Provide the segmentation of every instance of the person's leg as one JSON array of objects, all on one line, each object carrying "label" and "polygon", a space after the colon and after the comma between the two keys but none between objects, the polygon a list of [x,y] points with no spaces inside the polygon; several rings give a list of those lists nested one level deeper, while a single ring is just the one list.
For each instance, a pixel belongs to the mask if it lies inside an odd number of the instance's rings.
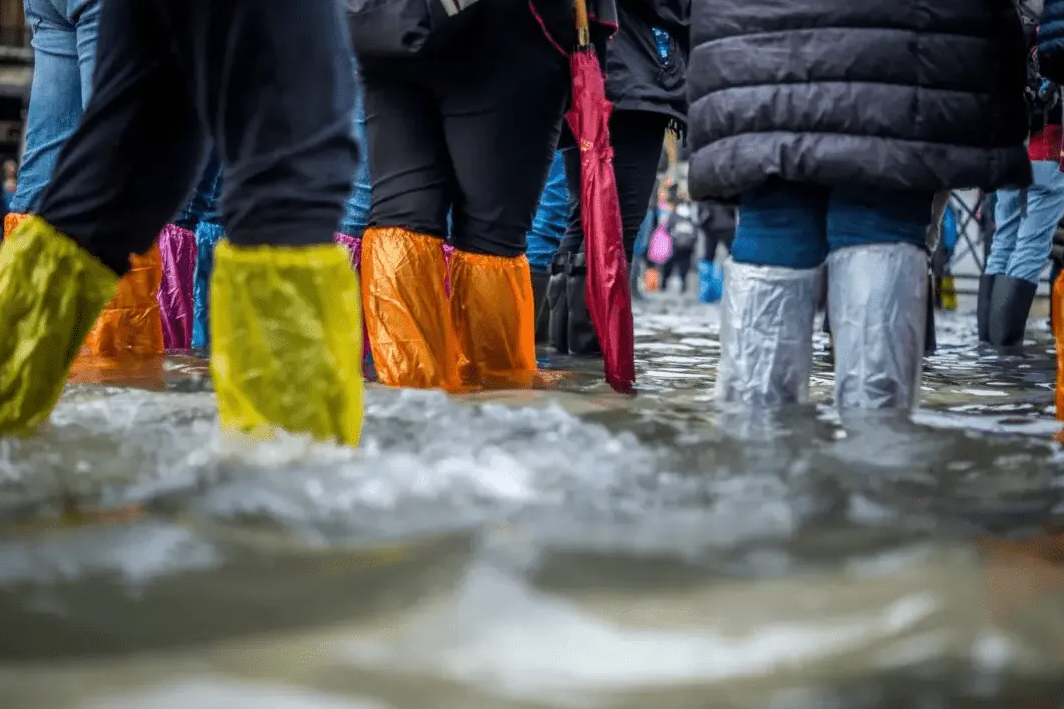
[{"label": "person's leg", "polygon": [[460,193],[453,210],[453,241],[455,248],[451,263],[452,315],[459,345],[464,382],[491,387],[529,387],[535,372],[535,307],[528,262],[525,256],[526,237],[550,168],[558,140],[563,108],[570,89],[568,61],[549,44],[526,5],[515,2],[485,4],[477,36],[484,39],[455,60],[460,72],[450,75],[441,89],[445,134]]},{"label": "person's leg", "polygon": [[536,344],[549,343],[549,329],[550,311],[548,299],[551,265],[554,256],[558,251],[567,226],[569,198],[565,174],[564,157],[562,151],[555,151],[548,177],[530,230],[527,236],[527,255],[530,267],[534,300],[536,305],[535,324]]},{"label": "person's leg", "polygon": [[[362,275],[362,237],[369,219],[372,190],[368,167],[365,112],[361,86],[357,86],[355,108],[353,115],[352,132],[360,148],[359,159],[350,194],[345,205],[344,215],[339,229],[335,235],[335,240],[346,248],[350,254],[351,264],[356,273]],[[368,380],[376,379],[365,318],[363,318],[363,375]]]},{"label": "person's leg", "polygon": [[717,375],[717,397],[723,402],[765,407],[802,403],[808,398],[808,386],[812,363],[812,335],[818,297],[821,289],[822,265],[827,253],[826,224],[828,190],[815,186],[772,181],[742,197],[739,224],[726,268],[721,309],[721,350]]},{"label": "person's leg", "polygon": [[[223,169],[220,215],[226,234],[215,250],[210,299],[211,367],[222,427],[266,434],[277,428],[351,445],[358,443],[363,419],[359,285],[344,249],[333,242],[357,162],[357,145],[351,133],[355,93],[349,37],[340,6],[332,0],[231,0],[187,0],[167,5],[179,54],[194,88],[201,120],[208,126]],[[292,61],[297,46],[300,61]]]},{"label": "person's leg", "polygon": [[667,292],[670,279],[676,266],[676,253],[674,251],[672,256],[661,266],[661,288],[662,292]]},{"label": "person's leg", "polygon": [[1010,347],[1022,344],[1028,318],[1042,272],[1051,252],[1054,233],[1060,220],[1064,215],[1064,175],[1056,161],[1034,161],[1032,165],[1035,180],[1026,190],[1026,211],[1020,224],[1015,244],[1004,272],[995,282],[989,317],[989,343],[998,346]]},{"label": "person's leg", "polygon": [[59,12],[52,0],[26,0],[25,5],[26,21],[32,32],[34,67],[25,131],[25,149],[19,169],[16,189],[10,204],[10,214],[5,221],[5,236],[10,234],[23,217],[34,209],[41,193],[50,181],[60,150],[78,126],[83,110],[81,99],[81,81],[78,67],[76,31]]},{"label": "person's leg", "polygon": [[839,409],[907,409],[916,406],[925,340],[925,324],[928,289],[927,227],[932,217],[933,194],[875,190],[864,186],[833,188],[827,218],[829,247],[829,305],[834,342],[836,377],[836,404]]},{"label": "person's leg", "polygon": [[168,349],[202,348],[207,346],[208,302],[207,293],[215,239],[198,245],[197,235],[205,215],[212,210],[221,171],[220,163],[212,149],[206,166],[191,198],[175,219],[164,227],[159,237],[158,243],[162,264],[162,281],[159,291],[159,304],[165,344]]},{"label": "person's leg", "polygon": [[688,276],[690,271],[693,257],[693,251],[689,249],[684,249],[675,254],[674,258],[677,262],[676,266],[677,270],[677,274],[680,280],[680,293],[686,293]]},{"label": "person's leg", "polygon": [[[131,271],[130,255],[148,252],[160,228],[174,214],[189,191],[199,165],[203,139],[191,101],[175,106],[172,97],[175,86],[184,86],[184,76],[167,51],[169,33],[156,4],[147,0],[107,0],[101,9],[95,90],[79,127],[60,152],[52,180],[41,196],[36,213],[5,241],[0,259],[0,414],[0,432],[31,431],[45,420],[61,394],[67,371],[98,314],[116,292],[119,276]],[[151,283],[137,281],[129,287],[151,292]],[[121,296],[114,304],[122,309]]]},{"label": "person's leg", "polygon": [[387,386],[454,389],[460,386],[457,363],[457,347],[447,291],[447,270],[443,250],[447,230],[447,215],[456,189],[437,104],[430,90],[417,80],[422,64],[398,66],[392,61],[365,62],[362,67],[369,172],[372,182],[372,207],[362,246],[363,293],[370,344],[378,379]]},{"label": "person's leg", "polygon": [[[81,90],[80,94],[83,106],[87,108],[93,87],[93,75],[95,70],[100,0],[66,0],[68,22],[75,28],[76,38],[76,47],[81,83]],[[184,89],[178,89],[179,95],[184,95]]]},{"label": "person's leg", "polygon": [[977,334],[980,343],[990,343],[990,326],[993,292],[999,276],[1004,276],[1017,240],[1024,207],[1024,191],[1016,190],[1001,190],[992,195],[994,204],[984,208],[992,209],[996,223],[993,238],[989,240],[984,271],[980,276],[977,300]]}]

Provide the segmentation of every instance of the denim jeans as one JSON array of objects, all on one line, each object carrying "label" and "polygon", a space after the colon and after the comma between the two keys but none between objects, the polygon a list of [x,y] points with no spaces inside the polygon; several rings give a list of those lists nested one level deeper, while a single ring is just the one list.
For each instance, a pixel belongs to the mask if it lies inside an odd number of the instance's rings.
[{"label": "denim jeans", "polygon": [[351,237],[361,237],[367,225],[371,206],[371,196],[372,186],[370,179],[367,156],[366,129],[366,121],[361,86],[357,90],[352,126],[353,134],[359,146],[359,159],[354,178],[351,193],[345,205],[344,212],[339,231]]},{"label": "denim jeans", "polygon": [[824,262],[829,252],[844,247],[888,243],[907,243],[926,248],[926,231],[931,219],[933,194],[874,189],[866,186],[847,186],[827,187],[778,181],[773,181],[742,196],[740,203],[740,214],[731,253],[735,261],[757,265],[801,269],[815,268]]},{"label": "denim jeans", "polygon": [[1064,175],[1056,161],[1034,161],[1032,165],[1034,178],[1033,184],[1025,190],[998,190],[995,210],[996,230],[985,270],[988,275],[1002,275],[1036,284],[1051,251],[1053,237],[1058,223],[1064,215]]},{"label": "denim jeans", "polygon": [[561,244],[568,225],[569,215],[569,199],[564,164],[564,157],[562,151],[557,151],[552,162],[548,178],[530,229],[527,236],[527,256],[532,272],[547,273],[551,260]]},{"label": "denim jeans", "polygon": [[91,92],[91,81],[95,63],[98,9],[98,0],[25,0],[26,21],[31,30],[35,65],[28,111],[25,150],[18,176],[17,189],[10,206],[11,211],[25,213],[33,210],[41,193],[50,180],[59,152],[78,125]]}]

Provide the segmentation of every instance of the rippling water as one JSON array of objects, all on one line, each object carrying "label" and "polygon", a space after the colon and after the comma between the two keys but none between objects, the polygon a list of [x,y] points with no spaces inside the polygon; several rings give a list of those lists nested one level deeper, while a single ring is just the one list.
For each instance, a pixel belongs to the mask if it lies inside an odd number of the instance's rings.
[{"label": "rippling water", "polygon": [[83,362],[47,431],[32,440],[0,440],[0,704],[5,709],[227,709],[646,707],[783,709],[813,707],[1060,707],[1064,682],[1064,467],[1053,409],[1054,356],[1048,328],[1033,319],[1025,352],[1006,356],[976,349],[973,316],[947,313],[939,324],[940,352],[926,363],[923,409],[912,424],[879,417],[841,423],[830,407],[832,379],[825,339],[818,341],[813,407],[766,419],[716,409],[711,401],[718,328],[716,309],[663,299],[644,303],[636,318],[641,396],[629,401],[607,391],[591,362],[546,356],[543,389],[452,398],[432,393],[370,390],[363,446],[355,452],[291,437],[263,444],[220,437],[204,362],[190,356],[131,363]]}]

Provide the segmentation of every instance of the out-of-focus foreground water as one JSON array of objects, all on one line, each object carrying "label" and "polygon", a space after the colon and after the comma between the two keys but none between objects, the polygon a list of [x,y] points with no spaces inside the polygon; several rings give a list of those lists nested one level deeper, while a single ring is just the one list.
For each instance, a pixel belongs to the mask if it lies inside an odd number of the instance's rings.
[{"label": "out-of-focus foreground water", "polygon": [[48,430],[30,440],[0,440],[0,707],[7,709],[529,709],[545,707],[744,709],[983,707],[1054,709],[1064,702],[1064,518],[1060,486],[1064,466],[1053,409],[1054,354],[1047,326],[1032,319],[1025,353],[1006,356],[977,349],[971,313],[941,315],[938,353],[926,362],[923,409],[912,424],[874,419],[842,425],[830,407],[832,379],[824,338],[818,339],[813,408],[766,419],[716,410],[712,397],[718,342],[717,309],[664,299],[641,305],[636,318],[641,395],[629,401],[607,391],[593,363],[544,355],[545,384],[535,391],[462,396],[373,388],[367,395],[367,426],[360,450],[352,451],[291,438],[259,444],[220,436],[204,362],[188,356],[135,363],[81,362]]}]

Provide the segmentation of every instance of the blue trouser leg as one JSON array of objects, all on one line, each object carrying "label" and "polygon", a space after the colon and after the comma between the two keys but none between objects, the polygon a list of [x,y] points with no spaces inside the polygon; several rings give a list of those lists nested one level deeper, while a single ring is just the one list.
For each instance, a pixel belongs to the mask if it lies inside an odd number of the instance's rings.
[{"label": "blue trouser leg", "polygon": [[366,145],[366,121],[361,88],[360,86],[356,96],[355,110],[353,116],[352,131],[360,147],[358,163],[354,177],[351,193],[345,205],[345,211],[339,230],[344,234],[359,239],[367,226],[371,204],[371,193],[372,187],[369,174]]},{"label": "blue trouser leg", "polygon": [[[1053,236],[1059,222],[1064,215],[1064,175],[1055,161],[1035,161],[1032,165],[1035,180],[1024,192],[1016,194],[1009,200],[1015,214],[1008,226],[1012,229],[1011,238],[1006,237],[999,248],[997,233],[993,242],[986,272],[1032,283],[1037,283],[1051,251]],[[1026,196],[1026,214],[1020,215],[1023,196]],[[999,234],[1002,228],[999,221]]]},{"label": "blue trouser leg", "polygon": [[55,0],[25,0],[26,19],[33,31],[34,73],[27,119],[25,151],[19,171],[16,191],[9,205],[10,211],[24,213],[35,210],[40,195],[51,178],[60,150],[77,128],[91,93],[91,81],[95,60],[98,8],[97,0],[59,3]]},{"label": "blue trouser leg", "polygon": [[828,189],[817,186],[774,181],[744,195],[740,202],[740,216],[731,253],[732,259],[737,262],[760,266],[770,266],[797,269],[812,269],[822,264],[827,256],[828,248],[826,232]]}]

